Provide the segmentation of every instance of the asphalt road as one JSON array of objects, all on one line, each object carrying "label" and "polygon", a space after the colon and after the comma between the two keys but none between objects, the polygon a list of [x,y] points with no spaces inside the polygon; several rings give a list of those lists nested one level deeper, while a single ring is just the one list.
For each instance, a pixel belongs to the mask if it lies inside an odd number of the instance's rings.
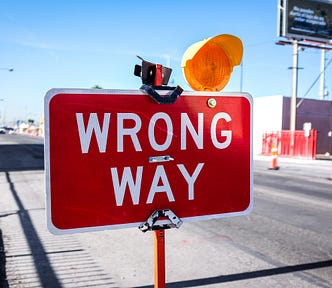
[{"label": "asphalt road", "polygon": [[[269,159],[257,157],[254,162],[254,188],[255,198],[253,211],[247,216],[197,222],[183,224],[180,229],[166,230],[167,287],[332,287],[332,182],[328,179],[332,169],[332,161],[279,159],[280,170],[268,170]],[[45,204],[43,142],[42,138],[18,135],[0,135],[0,287],[153,287],[153,233],[143,233],[135,228],[57,236],[48,233],[45,223]]]}]

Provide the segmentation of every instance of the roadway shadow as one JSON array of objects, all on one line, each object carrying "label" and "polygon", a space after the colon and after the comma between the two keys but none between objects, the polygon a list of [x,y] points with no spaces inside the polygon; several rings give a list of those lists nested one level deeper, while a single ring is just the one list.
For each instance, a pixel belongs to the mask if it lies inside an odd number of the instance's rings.
[{"label": "roadway shadow", "polygon": [[[44,254],[43,248],[31,220],[29,215],[18,196],[13,183],[10,178],[9,171],[40,170],[44,170],[44,144],[28,144],[22,145],[4,144],[0,146],[0,172],[5,172],[6,178],[10,186],[10,189],[19,208],[17,213],[21,222],[26,237],[29,241],[29,245],[36,257],[35,262],[40,267],[41,263],[46,263],[47,267],[47,259],[42,259],[46,257],[41,255],[40,251]],[[7,288],[9,287],[6,271],[6,258],[2,231],[0,228],[0,287]],[[51,279],[54,272],[51,271],[45,274],[51,274]],[[43,269],[37,269],[41,275]],[[6,214],[0,216],[3,217],[9,216]],[[49,276],[39,275],[45,278]],[[39,259],[43,261],[39,263]],[[58,283],[56,279],[54,283]],[[47,286],[50,287],[57,287],[55,286]]]},{"label": "roadway shadow", "polygon": [[0,228],[0,287],[4,288],[8,288],[9,287],[7,279],[6,268],[6,259],[4,247],[4,243],[3,238],[2,231]]},{"label": "roadway shadow", "polygon": [[[34,265],[42,287],[50,287],[54,288],[61,287],[61,284],[54,271],[51,264],[41,240],[38,235],[28,211],[25,208],[15,188],[15,186],[11,179],[10,173],[6,170],[5,175],[14,199],[18,207],[17,215],[18,215],[28,245],[30,249],[33,260]],[[0,265],[4,264],[5,268],[5,256],[3,252],[2,259],[3,263]],[[3,241],[1,236],[1,243],[3,248]],[[6,287],[5,285],[0,287]],[[3,275],[6,277],[6,274]],[[6,280],[4,283],[6,284]]]},{"label": "roadway shadow", "polygon": [[[225,275],[221,275],[219,276],[190,280],[167,283],[167,288],[175,288],[196,287],[206,285],[238,281],[242,280],[246,280],[255,278],[272,276],[277,275],[289,273],[299,272],[307,270],[323,268],[330,267],[332,266],[332,260],[327,260],[325,261],[314,262],[308,263],[279,267],[247,272]],[[133,288],[153,288],[153,285],[148,285],[146,286],[138,286]]]},{"label": "roadway shadow", "polygon": [[0,172],[13,171],[41,170],[45,169],[44,168],[44,144],[2,144],[0,147]]}]

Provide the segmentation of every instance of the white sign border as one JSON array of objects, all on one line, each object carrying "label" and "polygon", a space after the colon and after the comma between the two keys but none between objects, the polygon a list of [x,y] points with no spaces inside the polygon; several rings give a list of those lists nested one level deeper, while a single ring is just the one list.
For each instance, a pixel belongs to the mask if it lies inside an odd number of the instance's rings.
[{"label": "white sign border", "polygon": [[[111,94],[122,95],[147,95],[140,90],[105,89],[90,89],[68,88],[52,88],[46,94],[44,100],[44,132],[45,178],[46,200],[46,211],[47,225],[48,229],[51,233],[56,235],[98,231],[118,229],[135,227],[138,228],[143,222],[138,222],[100,226],[94,226],[81,228],[65,229],[60,229],[55,226],[52,221],[51,200],[51,190],[50,183],[51,174],[49,165],[50,161],[50,135],[49,126],[50,122],[49,115],[49,106],[53,97],[59,94]],[[187,217],[181,218],[182,222],[190,222],[222,218],[227,218],[237,216],[241,216],[249,214],[253,208],[253,201],[254,197],[253,188],[253,112],[253,98],[249,93],[243,92],[215,92],[193,91],[184,91],[181,95],[190,96],[202,96],[221,97],[226,96],[246,98],[250,104],[250,184],[250,202],[247,208],[243,211],[208,215]]]}]

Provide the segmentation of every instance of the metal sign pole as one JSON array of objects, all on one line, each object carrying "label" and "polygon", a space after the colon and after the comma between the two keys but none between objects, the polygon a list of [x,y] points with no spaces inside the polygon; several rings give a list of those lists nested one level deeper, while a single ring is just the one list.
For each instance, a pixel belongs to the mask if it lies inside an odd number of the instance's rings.
[{"label": "metal sign pole", "polygon": [[154,231],[154,288],[165,288],[166,283],[165,262],[165,229],[175,228],[179,228],[182,223],[181,219],[176,216],[170,209],[164,209],[162,210],[157,210],[153,212],[146,222],[141,224],[138,228],[143,232],[150,231]]},{"label": "metal sign pole", "polygon": [[161,229],[163,230],[155,230],[154,233],[154,287],[157,288],[164,288],[165,286],[166,281],[165,264],[165,230]]}]

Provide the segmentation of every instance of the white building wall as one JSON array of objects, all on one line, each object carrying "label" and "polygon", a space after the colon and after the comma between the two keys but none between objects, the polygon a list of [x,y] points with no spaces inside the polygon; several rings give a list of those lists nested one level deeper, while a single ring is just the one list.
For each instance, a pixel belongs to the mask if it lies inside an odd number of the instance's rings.
[{"label": "white building wall", "polygon": [[262,137],[264,132],[281,131],[282,127],[282,117],[283,99],[283,95],[278,95],[274,96],[261,97],[253,98],[253,155],[257,155],[261,153],[262,149]]}]

